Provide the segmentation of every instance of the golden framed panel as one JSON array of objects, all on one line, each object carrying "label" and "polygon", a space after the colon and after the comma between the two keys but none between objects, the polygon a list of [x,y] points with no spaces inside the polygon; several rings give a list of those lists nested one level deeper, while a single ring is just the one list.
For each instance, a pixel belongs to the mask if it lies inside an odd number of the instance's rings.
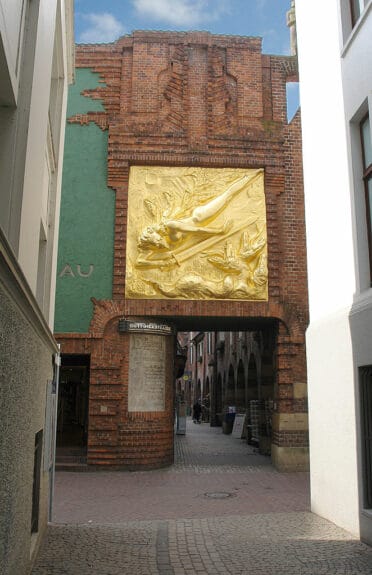
[{"label": "golden framed panel", "polygon": [[268,300],[267,246],[266,213],[263,169],[250,169],[134,166],[129,169],[128,212],[125,297],[129,299],[251,300]]}]

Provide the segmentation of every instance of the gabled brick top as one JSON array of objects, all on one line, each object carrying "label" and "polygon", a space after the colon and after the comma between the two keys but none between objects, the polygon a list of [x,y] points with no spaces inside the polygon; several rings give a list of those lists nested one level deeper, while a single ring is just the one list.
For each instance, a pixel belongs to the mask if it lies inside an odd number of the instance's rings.
[{"label": "gabled brick top", "polygon": [[120,124],[120,133],[130,136],[171,136],[188,142],[188,146],[194,150],[205,150],[208,146],[208,140],[216,138],[254,140],[281,139],[280,126],[286,124],[286,102],[285,87],[286,81],[296,79],[297,65],[293,57],[263,55],[261,51],[261,38],[254,37],[214,35],[207,32],[135,31],[111,44],[77,45],[76,66],[89,68],[100,74],[102,86],[88,95],[102,99],[109,118],[107,124]]}]

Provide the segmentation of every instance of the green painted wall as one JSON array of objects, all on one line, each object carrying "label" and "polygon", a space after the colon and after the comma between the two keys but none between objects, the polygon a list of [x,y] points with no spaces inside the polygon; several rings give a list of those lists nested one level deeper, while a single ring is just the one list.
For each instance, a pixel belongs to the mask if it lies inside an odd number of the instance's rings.
[{"label": "green painted wall", "polygon": [[[55,332],[87,332],[92,316],[93,305],[90,298],[111,299],[112,293],[115,194],[107,185],[107,155],[108,133],[103,131],[93,123],[85,125],[67,123],[64,156],[57,278],[55,320]],[[67,117],[90,111],[103,111],[102,102],[81,95],[82,90],[96,88],[99,84],[99,76],[86,69],[76,69],[76,83],[70,88]]]}]

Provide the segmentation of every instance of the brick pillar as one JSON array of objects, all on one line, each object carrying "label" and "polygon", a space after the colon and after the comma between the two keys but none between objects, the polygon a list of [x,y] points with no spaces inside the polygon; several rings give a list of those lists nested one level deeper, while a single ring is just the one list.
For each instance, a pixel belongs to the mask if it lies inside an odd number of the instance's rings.
[{"label": "brick pillar", "polygon": [[156,330],[152,331],[150,326],[158,323],[146,319],[128,323],[144,326],[138,327],[135,332],[131,331],[120,335],[129,352],[127,373],[123,375],[127,381],[127,399],[122,416],[120,427],[121,466],[133,469],[144,469],[160,467],[173,464],[174,452],[173,446],[174,404],[173,398],[175,338],[172,332],[166,334]]},{"label": "brick pillar", "polygon": [[122,377],[122,364],[126,354],[120,343],[117,326],[119,320],[115,318],[107,322],[103,321],[105,325],[104,332],[88,340],[91,357],[90,374],[89,399],[88,442],[87,461],[88,465],[111,466],[120,464],[120,446],[119,442],[120,416],[124,407],[124,393]]},{"label": "brick pillar", "polygon": [[277,347],[277,373],[275,395],[275,410],[273,416],[272,462],[279,471],[304,471],[309,469],[309,463],[308,423],[307,402],[306,367],[305,347],[303,343],[295,343],[291,341],[290,336],[285,333],[284,325],[280,324]]}]

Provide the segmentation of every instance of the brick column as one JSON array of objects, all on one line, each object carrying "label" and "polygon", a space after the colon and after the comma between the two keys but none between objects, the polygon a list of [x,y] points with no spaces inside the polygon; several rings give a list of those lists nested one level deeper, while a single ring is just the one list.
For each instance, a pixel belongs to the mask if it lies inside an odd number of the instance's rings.
[{"label": "brick column", "polygon": [[174,352],[175,340],[172,332],[166,334],[155,330],[151,333],[151,326],[160,322],[152,322],[147,317],[142,321],[137,319],[130,324],[143,325],[143,329],[137,326],[135,332],[120,333],[124,347],[128,350],[128,363],[126,371],[122,375],[125,380],[126,398],[124,403],[120,426],[120,433],[121,466],[131,469],[144,469],[161,467],[172,464],[174,455],[173,444],[174,406],[173,395],[174,373]]},{"label": "brick column", "polygon": [[306,360],[304,343],[294,343],[285,332],[284,325],[280,323],[277,347],[277,376],[275,394],[275,409],[273,417],[272,461],[277,469],[283,471],[304,471],[309,469],[308,415],[307,409]]}]

